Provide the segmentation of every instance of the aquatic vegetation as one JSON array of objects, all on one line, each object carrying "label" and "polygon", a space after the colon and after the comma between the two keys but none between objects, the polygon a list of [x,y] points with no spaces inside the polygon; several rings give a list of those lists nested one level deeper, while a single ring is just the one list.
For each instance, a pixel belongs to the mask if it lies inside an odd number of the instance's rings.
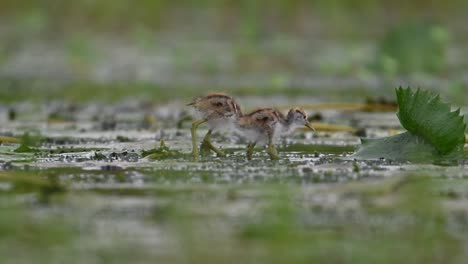
[{"label": "aquatic vegetation", "polygon": [[[467,45],[464,23],[468,7],[465,0],[380,2],[375,0],[332,1],[286,0],[139,0],[58,1],[54,0],[2,0],[0,4],[0,210],[0,263],[117,263],[413,263],[466,263],[468,223],[468,173],[466,162],[459,160],[461,127],[458,115],[424,92],[398,91],[399,101],[408,101],[395,117],[397,106],[391,87],[395,83],[417,83],[462,106],[467,99],[464,74],[468,66],[464,57]],[[302,124],[309,120],[318,133],[298,132],[277,140],[282,159],[272,162],[259,144],[253,162],[245,159],[246,139],[237,134],[217,135],[212,144],[222,144],[225,157],[209,154],[194,163],[191,154],[191,109],[185,106],[192,97],[220,90],[239,98],[249,112],[258,107],[274,106],[284,113],[293,105],[304,108],[312,117],[301,116]],[[442,24],[400,27],[377,47],[374,39],[395,23],[423,13]],[[375,144],[373,160],[352,159],[360,136],[383,137],[400,132],[404,127],[409,132],[379,140],[366,141],[361,148]],[[454,159],[456,166],[440,166],[428,162]],[[448,48],[448,28],[457,36]],[[450,123],[432,130],[425,127],[439,122]],[[401,160],[377,159],[382,154],[396,156]],[[208,134],[201,149],[212,149]],[[206,133],[209,128],[201,125],[199,134]],[[464,158],[468,161],[468,149],[465,143]],[[373,62],[376,70],[367,69]]]},{"label": "aquatic vegetation", "polygon": [[370,159],[377,159],[381,158],[422,162],[438,160],[455,160],[463,157],[463,148],[465,141],[465,136],[464,132],[466,127],[465,123],[459,109],[452,112],[449,105],[441,101],[439,96],[428,91],[417,90],[415,93],[410,88],[404,89],[400,86],[396,91],[399,108],[397,115],[401,124],[408,132],[389,137],[377,139],[363,139],[362,144],[354,155],[355,158]]},{"label": "aquatic vegetation", "polygon": [[[266,157],[247,163],[241,141],[231,140],[225,158],[209,157],[192,163],[190,153],[190,134],[186,123],[179,130],[176,123],[182,115],[159,120],[164,133],[157,134],[156,138],[163,138],[154,149],[147,149],[155,143],[155,132],[135,128],[146,108],[134,114],[115,112],[119,125],[112,131],[99,130],[99,121],[92,119],[93,112],[85,110],[85,130],[56,123],[42,131],[38,140],[31,140],[39,133],[30,133],[23,141],[32,148],[40,149],[40,153],[16,153],[17,142],[5,142],[0,147],[0,251],[4,263],[17,263],[19,258],[40,263],[61,263],[65,260],[75,261],[124,263],[134,261],[135,247],[138,251],[137,262],[184,263],[186,259],[202,263],[218,263],[230,259],[247,262],[284,263],[303,263],[331,261],[344,262],[350,259],[360,263],[391,263],[407,260],[416,262],[455,258],[461,256],[466,242],[456,239],[458,228],[466,228],[463,209],[454,213],[445,201],[463,203],[466,196],[466,173],[463,166],[446,168],[423,164],[415,168],[405,162],[383,161],[357,161],[346,159],[358,141],[351,128],[367,117],[366,129],[387,134],[388,128],[378,127],[385,112],[367,112],[365,107],[348,106],[344,109],[334,110],[331,103],[332,115],[323,110],[321,131],[315,135],[300,133],[281,142],[279,149],[285,158],[277,162],[271,162]],[[13,126],[28,123],[20,120],[24,113],[19,112],[20,121],[5,124],[6,135],[15,135]],[[350,122],[350,113],[358,119],[357,123]],[[45,248],[54,248],[52,257]],[[328,122],[347,126],[327,126]],[[126,131],[125,127],[133,127],[136,131]],[[401,109],[402,119],[407,110]],[[17,133],[31,128],[26,126]],[[287,106],[287,100],[279,103]]]},{"label": "aquatic vegetation", "polygon": [[[256,186],[255,190],[249,188],[245,189],[227,188],[212,191],[185,193],[172,196],[172,203],[161,205],[155,208],[154,220],[170,226],[175,230],[179,253],[195,261],[211,263],[223,258],[234,258],[248,261],[253,259],[257,262],[274,263],[294,262],[295,263],[326,262],[332,259],[339,263],[345,263],[351,260],[356,263],[391,263],[410,260],[416,263],[423,261],[436,263],[440,260],[455,259],[462,254],[462,243],[450,229],[451,216],[442,210],[440,201],[431,193],[437,182],[421,175],[381,181],[377,184],[362,182],[344,184],[334,189],[307,191],[284,185]],[[216,246],[216,253],[205,250]]]},{"label": "aquatic vegetation", "polygon": [[464,131],[466,127],[463,118],[460,114],[460,109],[451,112],[450,105],[441,101],[440,96],[426,91],[422,91],[418,89],[414,94],[410,88],[404,89],[400,87],[397,91],[397,97],[399,105],[399,109],[397,115],[403,127],[410,132],[421,136],[435,146],[440,153],[445,155],[464,144]]},{"label": "aquatic vegetation", "polygon": [[18,138],[14,137],[4,136],[0,136],[0,144],[3,143],[18,143],[21,141]]},{"label": "aquatic vegetation", "polygon": [[30,262],[41,263],[59,263],[58,259],[64,259],[55,253],[43,254],[48,251],[52,248],[59,251],[68,252],[79,233],[77,226],[74,226],[64,217],[54,213],[50,213],[46,216],[39,216],[32,213],[29,207],[20,204],[10,197],[1,196],[0,199],[0,209],[2,213],[0,215],[0,251],[3,263],[26,263]]},{"label": "aquatic vegetation", "polygon": [[89,65],[94,62],[99,54],[94,50],[92,45],[89,42],[89,38],[85,35],[80,35],[78,34],[73,36],[66,44],[66,49],[68,58],[71,62],[73,66],[77,68],[77,70],[83,71],[83,73],[88,70]]},{"label": "aquatic vegetation", "polygon": [[446,56],[449,40],[449,33],[444,27],[436,24],[424,21],[415,23],[404,23],[388,31],[379,44],[379,50],[377,56],[377,68],[388,74],[421,72],[436,72],[444,69],[446,62]]},{"label": "aquatic vegetation", "polygon": [[21,136],[20,141],[21,143],[19,147],[14,150],[14,152],[21,153],[35,152],[39,152],[39,149],[36,148],[40,146],[40,145],[44,138],[37,134],[34,134],[26,132]]},{"label": "aquatic vegetation", "polygon": [[[467,125],[468,123],[468,114],[464,115],[464,121]],[[468,124],[465,129],[465,132],[468,133]],[[468,142],[468,140],[465,141]]]},{"label": "aquatic vegetation", "polygon": [[152,160],[156,160],[172,158],[184,156],[178,151],[172,150],[167,147],[164,141],[165,140],[160,140],[160,146],[157,148],[152,149],[148,150],[142,150],[141,154],[142,156]]}]

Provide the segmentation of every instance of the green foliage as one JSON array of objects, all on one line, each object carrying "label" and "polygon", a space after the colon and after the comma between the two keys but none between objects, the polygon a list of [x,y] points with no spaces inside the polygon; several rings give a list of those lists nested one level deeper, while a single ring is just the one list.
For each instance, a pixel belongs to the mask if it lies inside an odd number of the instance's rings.
[{"label": "green foliage", "polygon": [[436,148],[428,142],[413,134],[408,132],[384,138],[372,139],[362,139],[362,145],[354,155],[356,157],[360,159],[374,159],[383,158],[393,160],[407,160],[415,162],[424,162],[430,160],[438,160],[439,154]]},{"label": "green foliage", "polygon": [[155,159],[153,160],[160,159],[164,159],[178,157],[182,155],[181,153],[177,151],[171,150],[166,146],[164,140],[160,140],[160,146],[161,147],[148,150],[144,150],[142,151],[142,155],[143,157],[147,157],[150,159]]},{"label": "green foliage", "polygon": [[422,91],[418,89],[414,94],[410,88],[404,89],[400,86],[396,91],[399,108],[397,115],[403,127],[413,134],[418,135],[428,141],[442,154],[446,154],[451,152],[458,147],[463,146],[464,142],[464,131],[466,126],[460,113],[460,109],[450,112],[450,105],[442,102],[439,96],[427,91]]},{"label": "green foliage", "polygon": [[10,171],[8,172],[0,173],[0,182],[9,182],[13,185],[11,191],[15,193],[37,193],[37,197],[40,202],[47,203],[50,201],[51,196],[57,194],[62,193],[66,191],[66,186],[60,182],[56,173],[51,172],[31,171],[27,172],[19,171]]},{"label": "green foliage", "polygon": [[71,252],[70,248],[76,243],[76,238],[80,236],[79,226],[74,224],[71,220],[59,213],[53,212],[50,210],[42,214],[35,213],[32,207],[27,204],[18,203],[18,200],[8,196],[0,196],[0,253],[2,257],[1,263],[60,263],[64,261],[70,263],[67,259],[73,260],[66,255]]},{"label": "green foliage", "polygon": [[[464,116],[464,120],[465,124],[468,124],[468,114],[465,114]],[[466,125],[465,130],[466,133],[468,133],[468,125]]]},{"label": "green foliage", "polygon": [[450,99],[450,100],[459,105],[464,105],[466,101],[467,103],[468,101],[468,96],[465,91],[466,88],[464,82],[461,80],[455,80],[450,83],[450,84],[448,88],[448,95]]},{"label": "green foliage", "polygon": [[34,9],[29,11],[28,11],[23,14],[17,18],[16,24],[18,28],[16,29],[19,31],[25,33],[25,32],[30,33],[39,33],[41,32],[47,27],[48,23],[48,18],[45,14],[43,10],[39,9]]},{"label": "green foliage", "polygon": [[21,144],[19,147],[14,150],[14,152],[19,153],[25,153],[36,152],[40,151],[35,147],[41,146],[40,145],[43,139],[41,136],[28,133],[24,133],[20,139]]},{"label": "green foliage", "polygon": [[77,71],[85,75],[89,69],[89,66],[97,60],[98,54],[94,49],[93,45],[90,42],[88,36],[80,34],[75,34],[66,44],[66,50],[68,59],[72,64]]},{"label": "green foliage", "polygon": [[[3,200],[0,206],[2,213],[0,216],[0,234],[1,240],[12,242],[18,247],[25,249],[37,251],[46,249],[52,246],[59,246],[64,243],[69,242],[72,234],[74,233],[72,228],[64,224],[63,220],[59,218],[54,218],[42,220],[32,218],[30,214],[26,210],[10,205],[8,205]],[[4,249],[3,245],[0,249]],[[6,251],[0,250],[4,253]]]},{"label": "green foliage", "polygon": [[[440,201],[434,193],[434,188],[439,185],[430,178],[419,174],[397,180],[394,179],[377,183],[355,182],[351,184],[342,184],[340,191],[326,190],[315,194],[324,199],[316,202],[306,199],[304,193],[294,187],[282,185],[257,187],[254,192],[245,186],[227,191],[217,188],[218,194],[209,193],[205,190],[199,193],[173,193],[171,207],[159,210],[155,220],[164,219],[166,224],[175,226],[178,241],[182,245],[178,253],[197,263],[217,263],[232,259],[244,263],[390,263],[400,262],[423,263],[454,262],[463,250],[461,240],[457,239],[450,230],[450,218],[442,208]],[[252,210],[246,210],[246,213],[223,213],[223,209],[238,205],[242,202],[248,204]],[[339,200],[331,206],[325,201],[330,192]],[[216,253],[206,250],[216,247]],[[348,206],[351,199],[353,207]]]},{"label": "green foliage", "polygon": [[290,199],[291,195],[286,188],[278,188],[277,193],[275,196],[270,197],[270,204],[262,213],[263,219],[260,221],[248,224],[243,227],[240,232],[240,237],[244,239],[253,240],[262,240],[271,242],[275,242],[299,238],[301,235],[295,226],[297,225],[296,220],[297,208],[295,208]]},{"label": "green foliage", "polygon": [[36,152],[37,150],[28,146],[24,144],[21,144],[19,147],[14,150],[14,152],[19,153],[27,153]]},{"label": "green foliage", "polygon": [[[263,86],[235,86],[227,88],[221,84],[212,86],[210,85],[199,86],[187,85],[166,85],[162,86],[154,83],[135,81],[98,82],[82,80],[63,83],[58,81],[50,80],[40,80],[18,79],[12,80],[6,79],[0,81],[0,102],[19,102],[23,101],[42,102],[47,102],[52,98],[60,98],[66,102],[94,102],[98,101],[107,103],[111,102],[114,103],[130,97],[146,101],[149,97],[153,103],[167,102],[167,100],[177,99],[183,101],[188,101],[201,94],[208,93],[214,91],[222,91],[237,96],[257,96],[278,95],[290,97],[294,97],[311,96],[311,88],[299,86],[287,88],[269,85]],[[343,93],[341,89],[318,89],[313,91],[313,96],[324,96],[331,98],[343,99]],[[354,98],[367,96],[371,92],[375,92],[373,88],[359,86],[357,87],[349,87],[347,95]]]},{"label": "green foliage", "polygon": [[[0,16],[8,18],[17,18],[19,26],[25,25],[31,27],[45,27],[55,34],[62,32],[67,34],[77,29],[84,29],[90,31],[111,31],[119,33],[123,31],[130,32],[141,25],[154,29],[165,26],[171,26],[178,20],[185,24],[191,17],[184,16],[186,10],[200,11],[201,16],[216,18],[214,25],[230,25],[235,22],[240,34],[247,39],[255,39],[258,35],[269,31],[263,24],[274,23],[280,31],[285,26],[293,26],[303,17],[320,16],[326,21],[325,26],[332,26],[339,32],[350,31],[353,22],[368,23],[369,19],[380,19],[384,21],[389,12],[399,14],[398,18],[407,18],[425,11],[430,10],[433,17],[464,15],[467,6],[465,0],[434,1],[429,4],[423,0],[411,1],[396,0],[389,3],[377,0],[332,1],[320,0],[313,1],[303,0],[290,1],[286,0],[258,0],[254,1],[246,0],[183,0],[179,1],[167,0],[142,0],[138,1],[122,0],[75,1],[37,0],[1,0],[0,5]],[[218,19],[223,19],[229,24],[219,23]]]},{"label": "green foliage", "polygon": [[103,154],[99,152],[95,152],[94,157],[95,160],[105,160],[107,157]]},{"label": "green foliage", "polygon": [[388,31],[379,44],[379,48],[376,60],[376,67],[380,70],[388,74],[419,72],[437,72],[444,69],[446,62],[446,53],[448,46],[449,38],[449,34],[447,30],[441,26],[430,23],[419,22],[400,25]]},{"label": "green foliage", "polygon": [[411,88],[404,89],[400,87],[396,91],[399,108],[397,115],[402,125],[408,132],[389,137],[377,139],[363,139],[362,144],[354,155],[354,157],[364,159],[374,159],[383,158],[397,160],[406,160],[416,162],[438,161],[458,159],[462,157],[465,138],[464,132],[466,125],[464,122],[459,110],[451,112],[448,104],[442,102],[438,95],[425,91],[417,90],[414,94]]}]

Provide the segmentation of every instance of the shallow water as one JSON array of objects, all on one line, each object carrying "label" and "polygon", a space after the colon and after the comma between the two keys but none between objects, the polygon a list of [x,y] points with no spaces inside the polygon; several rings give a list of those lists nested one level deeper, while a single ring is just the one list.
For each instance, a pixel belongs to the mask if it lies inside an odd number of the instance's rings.
[{"label": "shallow water", "polygon": [[[394,87],[409,86],[436,91],[455,108],[460,105],[468,121],[467,62],[468,48],[465,5],[457,2],[380,4],[373,1],[356,1],[351,5],[334,1],[271,1],[265,9],[261,1],[192,1],[188,4],[165,1],[143,1],[130,5],[125,1],[76,1],[62,6],[57,0],[40,9],[46,1],[29,0],[22,4],[1,2],[0,15],[0,263],[400,263],[466,263],[468,220],[468,145],[465,145],[465,159],[446,164],[418,164],[388,160],[357,161],[351,156],[363,137],[383,137],[403,132],[395,113]],[[245,159],[246,141],[235,134],[215,133],[213,142],[227,153],[227,157],[206,156],[195,162],[191,156],[190,128],[196,114],[185,105],[194,97],[213,91],[226,92],[235,96],[246,112],[259,107],[275,106],[284,111],[293,106],[303,106],[317,127],[318,133],[301,130],[277,142],[281,160],[271,162],[262,146],[257,147],[252,162]],[[434,58],[440,69],[423,73],[418,63],[439,52],[434,46],[443,43],[445,56]],[[378,51],[384,44],[396,47],[403,60],[399,62]],[[387,39],[397,24],[401,25],[400,39],[392,43]],[[411,63],[415,68],[407,73],[397,72]],[[208,127],[201,126],[198,132],[201,139]],[[430,21],[441,22],[433,28]]]},{"label": "shallow water", "polygon": [[[3,210],[15,212],[0,217],[0,232],[6,235],[16,232],[12,238],[18,250],[26,250],[25,262],[32,257],[43,263],[77,262],[78,258],[89,263],[108,261],[113,263],[152,260],[166,262],[186,262],[188,258],[198,261],[215,262],[237,256],[246,260],[258,259],[268,262],[277,258],[297,261],[324,260],[337,251],[351,247],[356,257],[372,243],[390,243],[382,248],[404,241],[407,248],[448,247],[439,257],[447,258],[452,249],[461,257],[466,255],[447,244],[463,247],[465,243],[460,234],[467,230],[467,219],[465,181],[468,177],[467,165],[462,161],[457,165],[447,167],[429,164],[412,164],[385,160],[355,161],[349,157],[359,143],[359,136],[347,131],[319,131],[315,134],[301,130],[278,142],[281,161],[271,161],[260,146],[251,161],[245,160],[245,142],[236,135],[216,134],[212,139],[228,153],[227,157],[206,156],[196,163],[190,156],[190,110],[177,101],[148,107],[133,103],[109,105],[82,104],[71,108],[65,104],[53,111],[51,106],[12,106],[25,111],[18,111],[16,120],[3,122],[1,133],[7,136],[20,136],[27,131],[38,139],[35,153],[16,153],[19,144],[3,143],[0,147],[0,191]],[[394,113],[332,110],[319,110],[324,122],[362,128],[369,137],[385,136],[401,131]],[[161,139],[172,152],[144,158],[143,151],[159,147]],[[46,257],[35,249],[38,240],[53,248],[51,255]],[[387,251],[378,251],[369,256],[375,259],[387,258],[398,260],[398,256],[389,256]],[[0,251],[10,263],[16,255],[0,245]],[[247,102],[246,108],[254,108],[249,102],[260,102],[247,97],[243,102]],[[291,249],[290,244],[295,245],[289,253],[279,254],[278,249]],[[13,221],[18,221],[27,229],[17,230]],[[425,259],[425,254],[414,254],[414,260]],[[43,230],[39,237],[29,235],[35,230]],[[426,236],[435,237],[435,242],[425,242]],[[376,240],[373,231],[386,238]],[[310,242],[318,244],[313,251],[309,247]],[[290,103],[275,99],[279,106]],[[200,128],[200,137],[207,129]],[[35,220],[26,221],[24,215]],[[311,113],[318,110],[306,109]]]}]

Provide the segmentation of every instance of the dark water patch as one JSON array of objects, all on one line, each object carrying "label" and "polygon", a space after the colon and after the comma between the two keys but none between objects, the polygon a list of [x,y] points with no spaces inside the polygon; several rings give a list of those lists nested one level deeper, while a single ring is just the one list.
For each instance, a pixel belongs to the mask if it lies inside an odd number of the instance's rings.
[{"label": "dark water patch", "polygon": [[42,151],[48,152],[50,154],[61,154],[72,153],[89,152],[93,152],[105,150],[107,149],[99,148],[91,148],[81,147],[76,148],[72,147],[68,148],[62,147],[64,148],[58,147],[60,148],[50,149],[43,149]]},{"label": "dark water patch", "polygon": [[307,145],[303,144],[294,144],[284,148],[279,149],[281,150],[279,151],[289,151],[296,152],[313,154],[318,153],[318,154],[322,153],[329,154],[344,154],[351,153],[355,150],[355,146],[350,146],[328,145],[319,145],[311,144]]}]

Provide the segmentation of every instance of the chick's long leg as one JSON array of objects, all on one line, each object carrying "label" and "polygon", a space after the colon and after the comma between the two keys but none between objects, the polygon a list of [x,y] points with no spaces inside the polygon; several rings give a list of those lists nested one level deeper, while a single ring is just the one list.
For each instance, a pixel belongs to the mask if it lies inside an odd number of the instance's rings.
[{"label": "chick's long leg", "polygon": [[272,160],[278,160],[281,158],[278,155],[277,151],[273,143],[273,134],[272,132],[268,132],[268,141],[267,152]]},{"label": "chick's long leg", "polygon": [[247,145],[246,156],[248,160],[251,160],[253,155],[255,144],[256,146],[256,142],[252,142]]},{"label": "chick's long leg", "polygon": [[212,144],[211,139],[212,130],[210,129],[205,136],[202,142],[201,149],[202,153],[205,153],[210,151],[210,150],[214,152],[219,156],[225,156],[225,153],[220,150]]},{"label": "chick's long leg", "polygon": [[198,159],[199,153],[197,141],[197,136],[196,131],[199,125],[200,125],[208,121],[207,119],[200,119],[202,120],[198,120],[192,123],[191,133],[192,139],[192,156],[196,159]]}]

